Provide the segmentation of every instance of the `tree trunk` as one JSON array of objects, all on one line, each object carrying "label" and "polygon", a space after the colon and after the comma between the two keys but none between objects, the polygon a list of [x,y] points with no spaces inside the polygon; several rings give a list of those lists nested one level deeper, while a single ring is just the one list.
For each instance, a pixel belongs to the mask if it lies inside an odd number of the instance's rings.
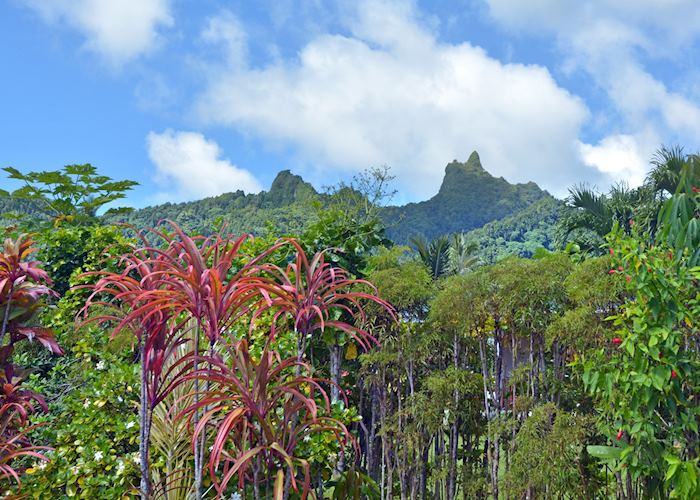
[{"label": "tree trunk", "polygon": [[[297,361],[302,363],[306,345],[306,337],[307,333],[304,331],[299,332],[295,326],[294,332],[297,338]],[[293,473],[292,467],[288,466],[283,489],[283,500],[288,500],[292,483],[291,481]],[[291,429],[295,429],[298,423],[299,416],[297,411],[291,418]],[[295,367],[295,376],[298,377],[301,375],[301,367],[297,364]]]},{"label": "tree trunk", "polygon": [[493,499],[498,499],[499,491],[498,477],[498,473],[500,457],[500,448],[499,437],[495,433],[493,443],[493,450],[492,454],[490,468],[491,466],[491,473],[492,493]]},{"label": "tree trunk", "polygon": [[140,433],[139,447],[141,479],[140,483],[141,497],[144,500],[148,500],[151,496],[151,488],[149,458],[150,440],[150,407],[147,388],[148,376],[146,368],[147,363],[146,354],[146,344],[143,333],[140,342],[141,377],[140,378],[140,407],[139,411]]},{"label": "tree trunk", "polygon": [[[194,492],[196,500],[202,500],[202,472],[203,466],[202,462],[203,456],[203,447],[201,447],[197,444],[194,451]],[[195,330],[194,348],[195,356],[193,364],[193,370],[195,373],[198,369],[198,359],[200,347],[200,337],[201,325],[199,325]],[[199,378],[194,378],[194,404],[198,406],[199,400]],[[200,410],[198,409],[194,411],[193,422],[193,427],[196,428],[199,422]]]},{"label": "tree trunk", "polygon": [[420,476],[419,485],[420,493],[419,497],[422,499],[426,499],[427,479],[427,470],[429,455],[430,441],[424,447],[422,451],[420,469]]},{"label": "tree trunk", "polygon": [[331,386],[331,401],[335,402],[340,400],[341,363],[341,346],[336,342],[330,346],[330,374],[332,383]]},{"label": "tree trunk", "polygon": [[[450,500],[454,498],[456,493],[457,463],[457,456],[459,436],[458,437],[459,425],[459,404],[460,396],[459,391],[456,387],[453,392],[454,413],[453,422],[450,429],[449,444],[449,453],[448,472],[446,488],[446,498]],[[453,363],[455,371],[459,369],[460,350],[459,336],[455,333],[453,337]]]}]

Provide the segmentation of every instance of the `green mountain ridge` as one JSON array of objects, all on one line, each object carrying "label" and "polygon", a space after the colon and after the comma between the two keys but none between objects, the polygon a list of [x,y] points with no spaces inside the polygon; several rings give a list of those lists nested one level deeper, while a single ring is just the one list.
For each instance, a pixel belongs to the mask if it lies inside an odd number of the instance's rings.
[{"label": "green mountain ridge", "polygon": [[[478,153],[473,151],[466,163],[454,161],[446,165],[444,177],[439,191],[428,200],[399,206],[388,206],[381,209],[380,215],[386,225],[388,238],[399,244],[406,244],[413,236],[421,236],[431,239],[444,234],[468,232],[480,243],[489,262],[507,252],[528,256],[533,250],[533,245],[550,247],[553,237],[553,229],[561,203],[533,182],[522,184],[511,184],[502,177],[495,177],[483,168]],[[299,234],[312,222],[318,219],[319,207],[327,206],[332,200],[329,195],[320,193],[300,176],[283,169],[275,178],[269,190],[254,194],[246,194],[240,190],[194,201],[175,203],[165,203],[135,210],[131,213],[107,216],[108,221],[128,223],[138,228],[153,227],[165,219],[173,220],[188,232],[209,234],[225,223],[229,231],[235,234],[248,233],[263,234],[272,223],[277,234]],[[29,205],[19,200],[0,199],[0,207],[7,212],[14,207],[19,211],[26,211]]]},{"label": "green mountain ridge", "polygon": [[405,243],[413,236],[423,236],[430,240],[440,235],[458,232],[467,232],[495,220],[515,214],[537,201],[546,198],[554,198],[533,182],[522,184],[511,184],[503,178],[495,178],[483,168],[478,154],[475,150],[465,164],[455,160],[446,166],[443,181],[438,193],[428,200],[399,207],[386,207],[383,212],[383,217],[388,229],[388,237],[398,243]]}]

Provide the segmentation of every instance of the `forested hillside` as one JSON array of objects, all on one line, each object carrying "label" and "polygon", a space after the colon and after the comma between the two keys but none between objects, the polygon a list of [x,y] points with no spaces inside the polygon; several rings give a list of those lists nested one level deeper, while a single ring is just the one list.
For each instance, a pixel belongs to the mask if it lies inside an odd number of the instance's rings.
[{"label": "forested hillside", "polygon": [[[413,237],[422,236],[431,239],[441,235],[470,231],[492,221],[515,215],[539,200],[547,200],[524,216],[475,236],[489,248],[499,246],[495,254],[501,255],[512,249],[519,254],[526,254],[535,244],[548,246],[552,235],[544,234],[556,220],[554,207],[558,202],[534,183],[512,185],[502,178],[494,178],[482,167],[478,154],[474,152],[466,163],[454,161],[446,166],[441,188],[435,196],[426,201],[382,208],[380,214],[387,228],[387,236],[396,243],[405,244]],[[233,233],[247,232],[262,233],[270,222],[280,233],[296,233],[316,219],[317,212],[314,208],[328,205],[330,195],[319,193],[299,176],[286,170],[279,173],[268,192],[247,195],[240,191],[186,203],[167,203],[137,210],[125,216],[111,219],[127,222],[139,227],[149,227],[164,219],[173,220],[186,229],[209,234],[223,221]],[[529,241],[526,249],[517,244]],[[507,230],[509,224],[517,224],[512,230]],[[507,246],[512,239],[514,245]]]},{"label": "forested hillside", "polygon": [[562,214],[567,208],[563,202],[552,197],[545,197],[514,214],[486,224],[467,233],[466,237],[475,242],[479,249],[478,254],[484,262],[493,263],[509,255],[517,255],[523,257],[531,257],[537,249],[542,247],[551,250],[555,248],[557,243],[561,243],[561,231],[557,231],[556,225]]},{"label": "forested hillside", "polygon": [[124,216],[109,218],[113,222],[126,222],[138,227],[152,227],[164,219],[172,220],[185,229],[203,234],[210,234],[224,222],[230,232],[262,234],[269,222],[273,224],[277,231],[284,234],[297,232],[307,226],[314,219],[316,212],[313,207],[314,201],[323,204],[325,197],[317,192],[310,184],[288,170],[279,173],[273,182],[269,191],[256,194],[248,194],[238,191],[191,202],[161,204],[136,210]]},{"label": "forested hillside", "polygon": [[533,183],[511,185],[505,179],[493,177],[482,167],[478,153],[473,152],[466,163],[454,161],[446,166],[443,181],[439,192],[429,200],[397,207],[387,207],[383,212],[382,216],[388,228],[388,237],[398,243],[406,243],[411,237],[422,236],[430,240],[441,235],[469,231],[482,226],[487,223],[519,212],[538,200],[552,197]]},{"label": "forested hillside", "polygon": [[[553,249],[555,225],[559,218],[563,202],[557,200],[533,183],[512,185],[503,179],[491,176],[481,165],[478,154],[474,152],[466,163],[454,162],[447,165],[441,188],[435,196],[426,201],[400,206],[381,207],[378,211],[385,226],[387,237],[398,244],[404,244],[414,237],[425,237],[430,240],[442,235],[469,232],[468,237],[480,246],[479,254],[484,262],[493,262],[508,255],[530,256],[539,247]],[[317,192],[312,185],[288,170],[283,170],[277,175],[269,190],[256,194],[248,194],[238,191],[190,202],[160,204],[117,215],[104,216],[106,223],[125,222],[138,228],[152,227],[165,219],[174,221],[185,230],[210,235],[225,223],[230,232],[262,234],[271,229],[280,234],[298,234],[319,218],[319,211],[333,203],[332,195]],[[5,224],[15,219],[6,215],[11,212],[32,214],[35,210],[35,202],[0,196],[0,214],[5,214]]]}]

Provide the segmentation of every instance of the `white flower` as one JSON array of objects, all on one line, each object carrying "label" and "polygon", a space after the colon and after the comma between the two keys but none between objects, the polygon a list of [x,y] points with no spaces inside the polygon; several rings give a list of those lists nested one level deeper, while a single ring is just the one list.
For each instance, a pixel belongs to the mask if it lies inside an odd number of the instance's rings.
[{"label": "white flower", "polygon": [[47,465],[47,462],[42,460],[37,462],[33,465],[33,468],[41,470],[45,469]]},{"label": "white flower", "polygon": [[71,468],[71,472],[73,475],[77,475],[79,472],[79,468],[78,466],[74,466]]},{"label": "white flower", "polygon": [[105,361],[101,360],[96,364],[96,369],[99,370],[104,370],[106,367]]},{"label": "white flower", "polygon": [[126,429],[129,429],[135,426],[137,424],[133,421],[129,421],[126,425]]},{"label": "white flower", "polygon": [[125,465],[123,461],[119,460],[118,463],[116,470],[116,473],[119,475],[123,473],[125,469]]},{"label": "white flower", "polygon": [[306,442],[310,441],[310,436],[308,435],[306,435],[303,439],[304,442]]},{"label": "white flower", "polygon": [[120,396],[117,397],[118,402],[120,402],[120,403],[124,401],[122,397]]},{"label": "white flower", "polygon": [[94,455],[94,459],[95,461],[99,461],[102,460],[103,456],[103,452],[101,451],[96,451]]},{"label": "white flower", "polygon": [[240,493],[236,491],[231,495],[230,500],[241,500],[242,497],[241,497]]},{"label": "white flower", "polygon": [[141,453],[137,452],[133,454],[132,459],[134,463],[139,464],[140,462],[140,454]]},{"label": "white flower", "polygon": [[89,407],[91,403],[90,403],[89,399],[85,399],[83,405],[84,408],[88,408]]}]

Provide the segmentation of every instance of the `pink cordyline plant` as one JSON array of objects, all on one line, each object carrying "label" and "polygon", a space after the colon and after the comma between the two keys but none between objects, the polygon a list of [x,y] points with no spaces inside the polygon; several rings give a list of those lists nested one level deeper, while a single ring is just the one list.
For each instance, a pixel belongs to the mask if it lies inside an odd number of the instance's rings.
[{"label": "pink cordyline plant", "polygon": [[[194,381],[194,402],[185,414],[192,427],[195,468],[194,497],[201,498],[205,442],[210,434],[214,440],[209,458],[209,472],[220,496],[235,475],[240,486],[250,482],[258,488],[262,467],[277,467],[275,492],[295,488],[305,497],[309,492],[308,464],[293,453],[301,433],[328,431],[335,433],[342,448],[352,440],[344,425],[326,416],[330,411],[328,396],[303,359],[309,335],[330,328],[345,332],[367,350],[377,340],[358,324],[364,324],[363,301],[378,304],[394,315],[391,306],[379,298],[370,282],[351,279],[345,271],[327,264],[321,252],[309,260],[297,241],[284,238],[254,257],[242,254],[242,246],[250,237],[233,238],[220,234],[191,238],[172,222],[173,236],[155,231],[151,232],[163,242],[161,249],[149,244],[143,235],[142,246],[121,258],[121,271],[87,273],[98,278],[83,311],[87,321],[113,324],[112,337],[125,329],[131,330],[139,341],[142,367],[141,446],[142,497],[147,498],[151,491],[148,457],[149,426],[153,407],[183,381]],[[232,337],[237,325],[248,320],[251,333],[263,313],[274,316],[260,361],[249,355],[247,340]],[[291,324],[299,339],[296,358],[282,359],[272,346],[280,327]],[[193,340],[191,354],[175,362],[163,373],[166,359],[191,336]],[[266,261],[275,251],[291,247],[295,258],[284,268]],[[295,470],[304,470],[304,484],[299,490]],[[319,416],[316,399],[323,401],[324,414]],[[202,350],[200,334],[204,335],[209,349]],[[87,311],[97,309],[99,314],[90,318]]]},{"label": "pink cordyline plant", "polygon": [[30,416],[35,410],[35,403],[44,411],[48,409],[43,398],[38,393],[20,388],[28,371],[12,363],[12,357],[16,343],[23,341],[37,341],[54,354],[62,355],[63,351],[56,341],[52,331],[40,326],[29,324],[42,305],[44,298],[57,295],[49,288],[52,281],[37,261],[29,260],[31,256],[36,250],[31,239],[21,235],[16,241],[6,239],[0,257],[0,314],[2,318],[0,329],[0,475],[20,483],[19,473],[13,466],[11,462],[20,457],[32,457],[42,460],[48,459],[40,452],[51,448],[40,446],[32,446],[26,435],[37,426],[27,426]]}]

